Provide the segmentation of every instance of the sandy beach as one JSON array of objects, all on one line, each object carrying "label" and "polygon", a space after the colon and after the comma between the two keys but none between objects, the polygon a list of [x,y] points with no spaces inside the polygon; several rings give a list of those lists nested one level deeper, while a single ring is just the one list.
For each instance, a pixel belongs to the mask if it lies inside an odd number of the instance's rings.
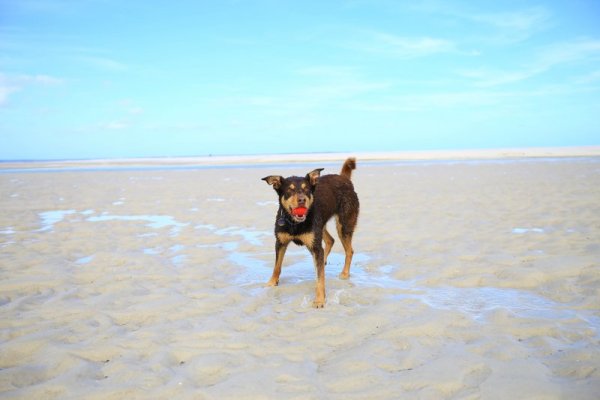
[{"label": "sandy beach", "polygon": [[514,153],[443,161],[431,156],[428,161],[358,158],[353,179],[362,207],[354,242],[355,255],[349,281],[337,279],[343,265],[343,249],[337,240],[326,268],[327,303],[324,309],[312,309],[315,279],[312,259],[305,248],[290,245],[278,288],[265,288],[274,263],[273,225],[277,208],[275,192],[259,179],[269,174],[304,175],[322,160],[325,173],[338,173],[345,155],[316,159],[245,161],[244,165],[220,163],[206,167],[178,162],[178,168],[161,169],[159,160],[130,169],[128,163],[104,163],[95,169],[83,163],[44,168],[26,163],[6,164],[0,173],[0,399],[582,399],[597,399],[600,392],[600,156],[544,154],[525,159]]}]

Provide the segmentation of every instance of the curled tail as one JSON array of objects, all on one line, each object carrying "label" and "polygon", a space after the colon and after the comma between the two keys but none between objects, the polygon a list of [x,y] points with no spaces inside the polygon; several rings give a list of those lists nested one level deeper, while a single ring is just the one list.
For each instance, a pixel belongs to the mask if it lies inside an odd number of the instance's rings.
[{"label": "curled tail", "polygon": [[346,177],[346,178],[351,179],[352,171],[357,168],[356,167],[356,159],[354,158],[348,158],[344,163],[341,170],[340,175]]}]

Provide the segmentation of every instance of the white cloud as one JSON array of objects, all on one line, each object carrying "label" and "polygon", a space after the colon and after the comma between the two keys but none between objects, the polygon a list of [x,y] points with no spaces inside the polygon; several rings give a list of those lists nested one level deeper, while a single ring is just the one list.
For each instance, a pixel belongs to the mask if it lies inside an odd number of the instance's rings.
[{"label": "white cloud", "polygon": [[102,128],[109,130],[120,130],[128,128],[130,125],[126,121],[118,120],[116,121],[112,121],[106,124],[101,125],[101,129]]},{"label": "white cloud", "polygon": [[507,70],[482,68],[458,71],[458,74],[473,81],[474,85],[478,87],[491,87],[513,83],[519,82],[534,76],[535,75],[543,71],[539,68],[527,68],[520,70],[509,71]]},{"label": "white cloud", "polygon": [[431,109],[452,108],[457,108],[491,106],[499,104],[503,99],[514,96],[510,93],[483,91],[459,91],[457,92],[440,92],[392,96],[385,98],[381,101],[373,103],[361,102],[355,102],[349,105],[351,108],[363,111],[386,112],[411,112],[430,111]]},{"label": "white cloud", "polygon": [[58,85],[64,83],[63,79],[41,74],[35,75],[24,74],[12,75],[8,75],[0,73],[0,84],[9,84],[14,85],[20,87],[30,84],[49,85]]},{"label": "white cloud", "polygon": [[577,84],[590,84],[598,82],[600,82],[600,70],[595,70],[584,75],[578,76],[573,79],[573,82]]},{"label": "white cloud", "polygon": [[356,50],[380,54],[403,59],[409,59],[423,57],[439,53],[444,53],[456,51],[456,46],[454,42],[446,39],[425,36],[419,37],[412,37],[400,36],[382,32],[366,31],[362,31],[359,39],[348,42],[344,45]]},{"label": "white cloud", "polygon": [[353,101],[348,104],[348,108],[364,112],[398,113],[403,112],[420,112],[429,113],[433,110],[446,110],[450,109],[475,111],[477,109],[487,109],[491,110],[506,109],[518,109],[525,104],[537,104],[545,99],[566,96],[578,96],[589,90],[582,86],[576,86],[566,83],[565,84],[547,85],[531,90],[476,89],[472,90],[441,91],[425,93],[389,96],[370,102],[362,100]]},{"label": "white cloud", "polygon": [[140,106],[133,100],[129,99],[122,99],[124,100],[119,100],[117,103],[121,109],[125,112],[130,115],[139,115],[144,113],[144,109]]},{"label": "white cloud", "polygon": [[543,49],[539,56],[538,64],[546,68],[550,68],[557,65],[562,64],[587,60],[590,59],[597,63],[600,59],[600,39],[579,39],[573,41],[556,43]]},{"label": "white cloud", "polygon": [[0,72],[0,106],[6,105],[11,94],[24,90],[27,86],[54,86],[64,83],[63,79],[54,77],[47,75],[30,75],[26,74],[12,75],[7,75]]},{"label": "white cloud", "polygon": [[346,82],[332,82],[324,84],[313,85],[300,89],[297,93],[299,96],[309,102],[316,103],[321,103],[337,99],[344,100],[350,97],[375,91],[387,89],[390,85],[386,83],[351,81]]},{"label": "white cloud", "polygon": [[317,65],[298,70],[297,74],[306,79],[305,83],[299,88],[295,92],[294,96],[298,96],[309,101],[320,103],[330,100],[343,99],[366,93],[388,89],[392,84],[382,80],[374,81],[363,77],[359,68],[345,66]]},{"label": "white cloud", "polygon": [[538,30],[546,26],[551,14],[545,8],[539,7],[536,7],[527,9],[515,11],[481,14],[458,14],[467,19],[474,21],[491,25],[495,27],[511,31],[525,32],[530,33]]},{"label": "white cloud", "polygon": [[299,75],[303,76],[320,78],[335,79],[354,77],[359,73],[358,68],[354,67],[344,66],[320,65],[311,66],[299,69],[296,71]]},{"label": "white cloud", "polygon": [[532,55],[532,60],[525,64],[519,69],[510,70],[482,68],[458,71],[458,74],[473,81],[474,85],[480,87],[490,87],[519,82],[547,72],[554,68],[573,63],[583,63],[588,62],[595,67],[600,60],[600,40],[592,39],[582,39],[573,41],[557,43],[547,46]]},{"label": "white cloud", "polygon": [[326,65],[314,65],[295,70],[295,84],[280,92],[266,92],[259,95],[245,94],[234,96],[228,96],[210,100],[210,106],[218,108],[243,109],[247,110],[252,109],[254,113],[262,113],[269,117],[285,117],[301,115],[305,116],[309,113],[321,111],[333,106],[343,105],[347,101],[365,95],[384,92],[392,88],[395,83],[384,80],[377,80],[365,78],[361,72],[360,68],[346,66]]},{"label": "white cloud", "polygon": [[91,56],[83,56],[79,58],[82,62],[88,65],[105,71],[114,72],[120,72],[128,70],[130,68],[125,64],[107,57]]},{"label": "white cloud", "polygon": [[[539,6],[512,10],[487,13],[482,13],[470,10],[465,7],[458,6],[449,2],[428,1],[410,7],[423,12],[433,14],[439,14],[458,19],[462,25],[469,22],[482,27],[480,34],[473,34],[470,39],[475,42],[504,45],[517,43],[526,40],[535,34],[548,28],[552,23],[552,14],[547,8]],[[475,31],[476,27],[470,27]]]},{"label": "white cloud", "polygon": [[8,86],[3,86],[1,82],[0,85],[0,106],[3,106],[7,104],[9,95],[14,92],[16,91],[16,89]]},{"label": "white cloud", "polygon": [[17,82],[21,82],[27,84],[33,84],[46,85],[44,86],[51,85],[58,85],[64,83],[64,80],[62,79],[46,75],[19,75],[14,78]]}]

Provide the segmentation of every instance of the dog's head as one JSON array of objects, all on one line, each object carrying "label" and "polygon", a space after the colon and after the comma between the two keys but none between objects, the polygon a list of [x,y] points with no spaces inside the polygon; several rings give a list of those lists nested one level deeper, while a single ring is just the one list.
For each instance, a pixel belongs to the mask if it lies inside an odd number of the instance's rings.
[{"label": "dog's head", "polygon": [[310,172],[304,177],[293,176],[286,178],[281,176],[273,175],[268,176],[262,179],[272,186],[278,194],[279,200],[281,206],[295,222],[299,223],[305,221],[308,213],[314,201],[314,191],[323,168],[319,168]]}]

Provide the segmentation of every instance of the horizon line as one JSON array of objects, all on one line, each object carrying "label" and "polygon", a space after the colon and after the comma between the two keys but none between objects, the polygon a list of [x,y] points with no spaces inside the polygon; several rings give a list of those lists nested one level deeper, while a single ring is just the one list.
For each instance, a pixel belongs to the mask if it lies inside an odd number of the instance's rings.
[{"label": "horizon line", "polygon": [[508,148],[462,149],[392,151],[322,152],[228,155],[170,156],[131,157],[111,158],[15,160],[0,160],[0,169],[7,171],[28,168],[54,168],[59,169],[77,167],[95,168],[123,166],[146,166],[150,167],[171,166],[217,166],[259,164],[318,162],[332,162],[342,160],[349,157],[355,157],[363,161],[456,161],[535,158],[596,157],[600,156],[600,145],[584,146],[540,147]]}]

